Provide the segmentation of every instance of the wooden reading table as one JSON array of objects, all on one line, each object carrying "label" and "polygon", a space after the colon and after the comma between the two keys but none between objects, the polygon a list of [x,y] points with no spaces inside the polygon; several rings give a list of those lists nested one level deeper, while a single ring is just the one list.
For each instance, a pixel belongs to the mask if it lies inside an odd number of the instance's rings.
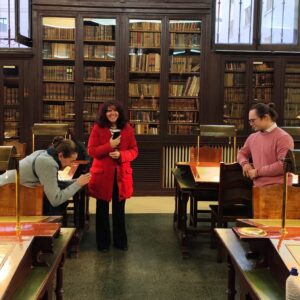
[{"label": "wooden reading table", "polygon": [[[240,299],[285,299],[285,283],[291,267],[296,267],[300,268],[300,220],[287,220],[287,231],[293,233],[292,237],[286,236],[284,238],[269,238],[268,235],[259,237],[243,236],[235,233],[233,229],[225,229],[217,228],[215,230],[227,254],[228,274],[227,299],[234,299],[236,294],[235,285],[236,276],[240,282]],[[280,229],[280,220],[239,220],[238,224],[246,227],[248,226],[266,229],[269,234],[274,237],[274,231]],[[299,232],[298,239],[294,234],[295,232]],[[269,232],[267,228],[271,228]]]},{"label": "wooden reading table", "polygon": [[[56,297],[62,299],[62,289],[63,265],[67,251],[67,247],[75,231],[73,228],[60,228],[60,223],[54,223],[56,217],[44,217],[26,217],[26,220],[21,219],[19,232],[16,229],[16,223],[13,217],[0,217],[0,299],[30,299],[51,298],[53,291],[53,281],[56,274]],[[48,220],[53,223],[47,223]],[[15,295],[21,295],[19,298]],[[30,289],[26,288],[31,285]]]},{"label": "wooden reading table", "polygon": [[174,227],[178,234],[181,242],[181,250],[183,255],[187,256],[189,253],[187,246],[188,242],[188,233],[193,233],[201,231],[196,228],[187,226],[187,204],[189,197],[202,189],[218,189],[219,183],[220,163],[204,162],[178,162],[175,169],[173,171],[176,189],[175,194],[175,208],[173,222],[174,220]]}]

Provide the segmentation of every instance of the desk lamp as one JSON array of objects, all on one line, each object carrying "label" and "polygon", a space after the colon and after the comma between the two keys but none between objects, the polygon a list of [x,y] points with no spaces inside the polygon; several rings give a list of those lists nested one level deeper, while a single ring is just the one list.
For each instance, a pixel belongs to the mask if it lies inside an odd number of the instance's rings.
[{"label": "desk lamp", "polygon": [[282,210],[282,226],[281,230],[283,234],[287,233],[287,231],[285,226],[286,220],[286,209],[288,194],[288,173],[290,172],[294,174],[299,175],[300,173],[300,150],[296,149],[291,150],[290,148],[287,153],[285,158],[284,159],[284,174],[283,189]]},{"label": "desk lamp", "polygon": [[[0,146],[0,172],[8,171],[11,167],[11,162],[13,158],[17,160],[16,149],[14,146]],[[16,231],[19,232],[20,230],[20,214],[19,205],[20,201],[19,186],[19,170],[18,165],[19,167],[18,161],[15,161],[16,173],[15,179],[16,191]]]}]

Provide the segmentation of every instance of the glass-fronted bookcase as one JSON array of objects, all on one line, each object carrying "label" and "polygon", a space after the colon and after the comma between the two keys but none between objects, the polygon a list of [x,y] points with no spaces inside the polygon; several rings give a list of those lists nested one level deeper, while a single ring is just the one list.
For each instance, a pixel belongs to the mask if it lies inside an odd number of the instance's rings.
[{"label": "glass-fronted bookcase", "polygon": [[276,60],[268,59],[260,56],[259,58],[225,59],[223,66],[223,123],[226,124],[235,125],[239,132],[250,129],[247,122],[248,118],[248,111],[253,104],[257,102],[269,103],[272,102],[279,106],[280,101],[278,93],[275,90],[275,68]]},{"label": "glass-fronted bookcase", "polygon": [[23,71],[23,65],[21,62],[7,61],[0,64],[0,115],[2,121],[0,125],[0,130],[1,134],[0,141],[20,140],[20,138],[22,127],[23,111],[22,113],[24,96]]}]

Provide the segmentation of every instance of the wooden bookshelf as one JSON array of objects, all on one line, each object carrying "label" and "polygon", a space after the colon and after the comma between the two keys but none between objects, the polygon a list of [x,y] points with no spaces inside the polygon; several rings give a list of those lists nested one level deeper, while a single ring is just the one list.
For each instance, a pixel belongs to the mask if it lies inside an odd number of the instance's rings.
[{"label": "wooden bookshelf", "polygon": [[0,106],[2,106],[1,110],[2,114],[1,118],[3,121],[2,127],[3,127],[1,140],[20,140],[21,117],[22,111],[21,112],[22,102],[22,87],[21,85],[22,79],[20,67],[18,64],[12,64],[8,63],[6,64],[0,64],[1,72],[2,84],[3,88],[1,93],[0,91],[0,99],[2,99]]},{"label": "wooden bookshelf", "polygon": [[284,83],[284,126],[300,126],[300,62],[287,62],[285,66],[285,70],[284,74],[285,78]]},{"label": "wooden bookshelf", "polygon": [[42,86],[42,107],[43,109],[42,122],[51,122],[66,123],[70,124],[71,129],[75,129],[75,58],[76,60],[75,47],[76,33],[75,18],[55,17],[42,17],[42,75],[43,79]]},{"label": "wooden bookshelf", "polygon": [[104,102],[110,100],[115,100],[115,84],[116,44],[116,19],[112,18],[83,18],[83,33],[84,31],[83,42],[84,47],[83,56],[83,84],[84,88],[83,121],[84,134],[88,135],[97,117],[99,106]]},{"label": "wooden bookshelf", "polygon": [[129,105],[128,110],[129,119],[134,128],[137,135],[156,135],[160,134],[160,82],[161,60],[161,29],[162,27],[161,20],[146,20],[129,19],[129,72],[128,101]]},{"label": "wooden bookshelf", "polygon": [[169,36],[169,74],[168,103],[168,135],[189,135],[194,134],[194,127],[199,124],[199,106],[200,84],[201,46],[201,21],[197,20],[170,20],[168,24]]}]

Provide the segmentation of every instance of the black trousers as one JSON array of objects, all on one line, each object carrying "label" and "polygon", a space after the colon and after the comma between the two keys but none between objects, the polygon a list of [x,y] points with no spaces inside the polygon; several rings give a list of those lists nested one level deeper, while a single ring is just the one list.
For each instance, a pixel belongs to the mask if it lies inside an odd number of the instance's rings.
[{"label": "black trousers", "polygon": [[[112,210],[113,232],[113,240],[114,246],[123,248],[127,246],[127,237],[125,225],[125,204],[126,200],[118,201],[119,195],[118,187],[117,183],[116,174],[115,175],[113,188],[112,199]],[[111,240],[109,218],[109,202],[97,198],[96,209],[96,240],[98,249],[101,250],[109,247]]]}]

